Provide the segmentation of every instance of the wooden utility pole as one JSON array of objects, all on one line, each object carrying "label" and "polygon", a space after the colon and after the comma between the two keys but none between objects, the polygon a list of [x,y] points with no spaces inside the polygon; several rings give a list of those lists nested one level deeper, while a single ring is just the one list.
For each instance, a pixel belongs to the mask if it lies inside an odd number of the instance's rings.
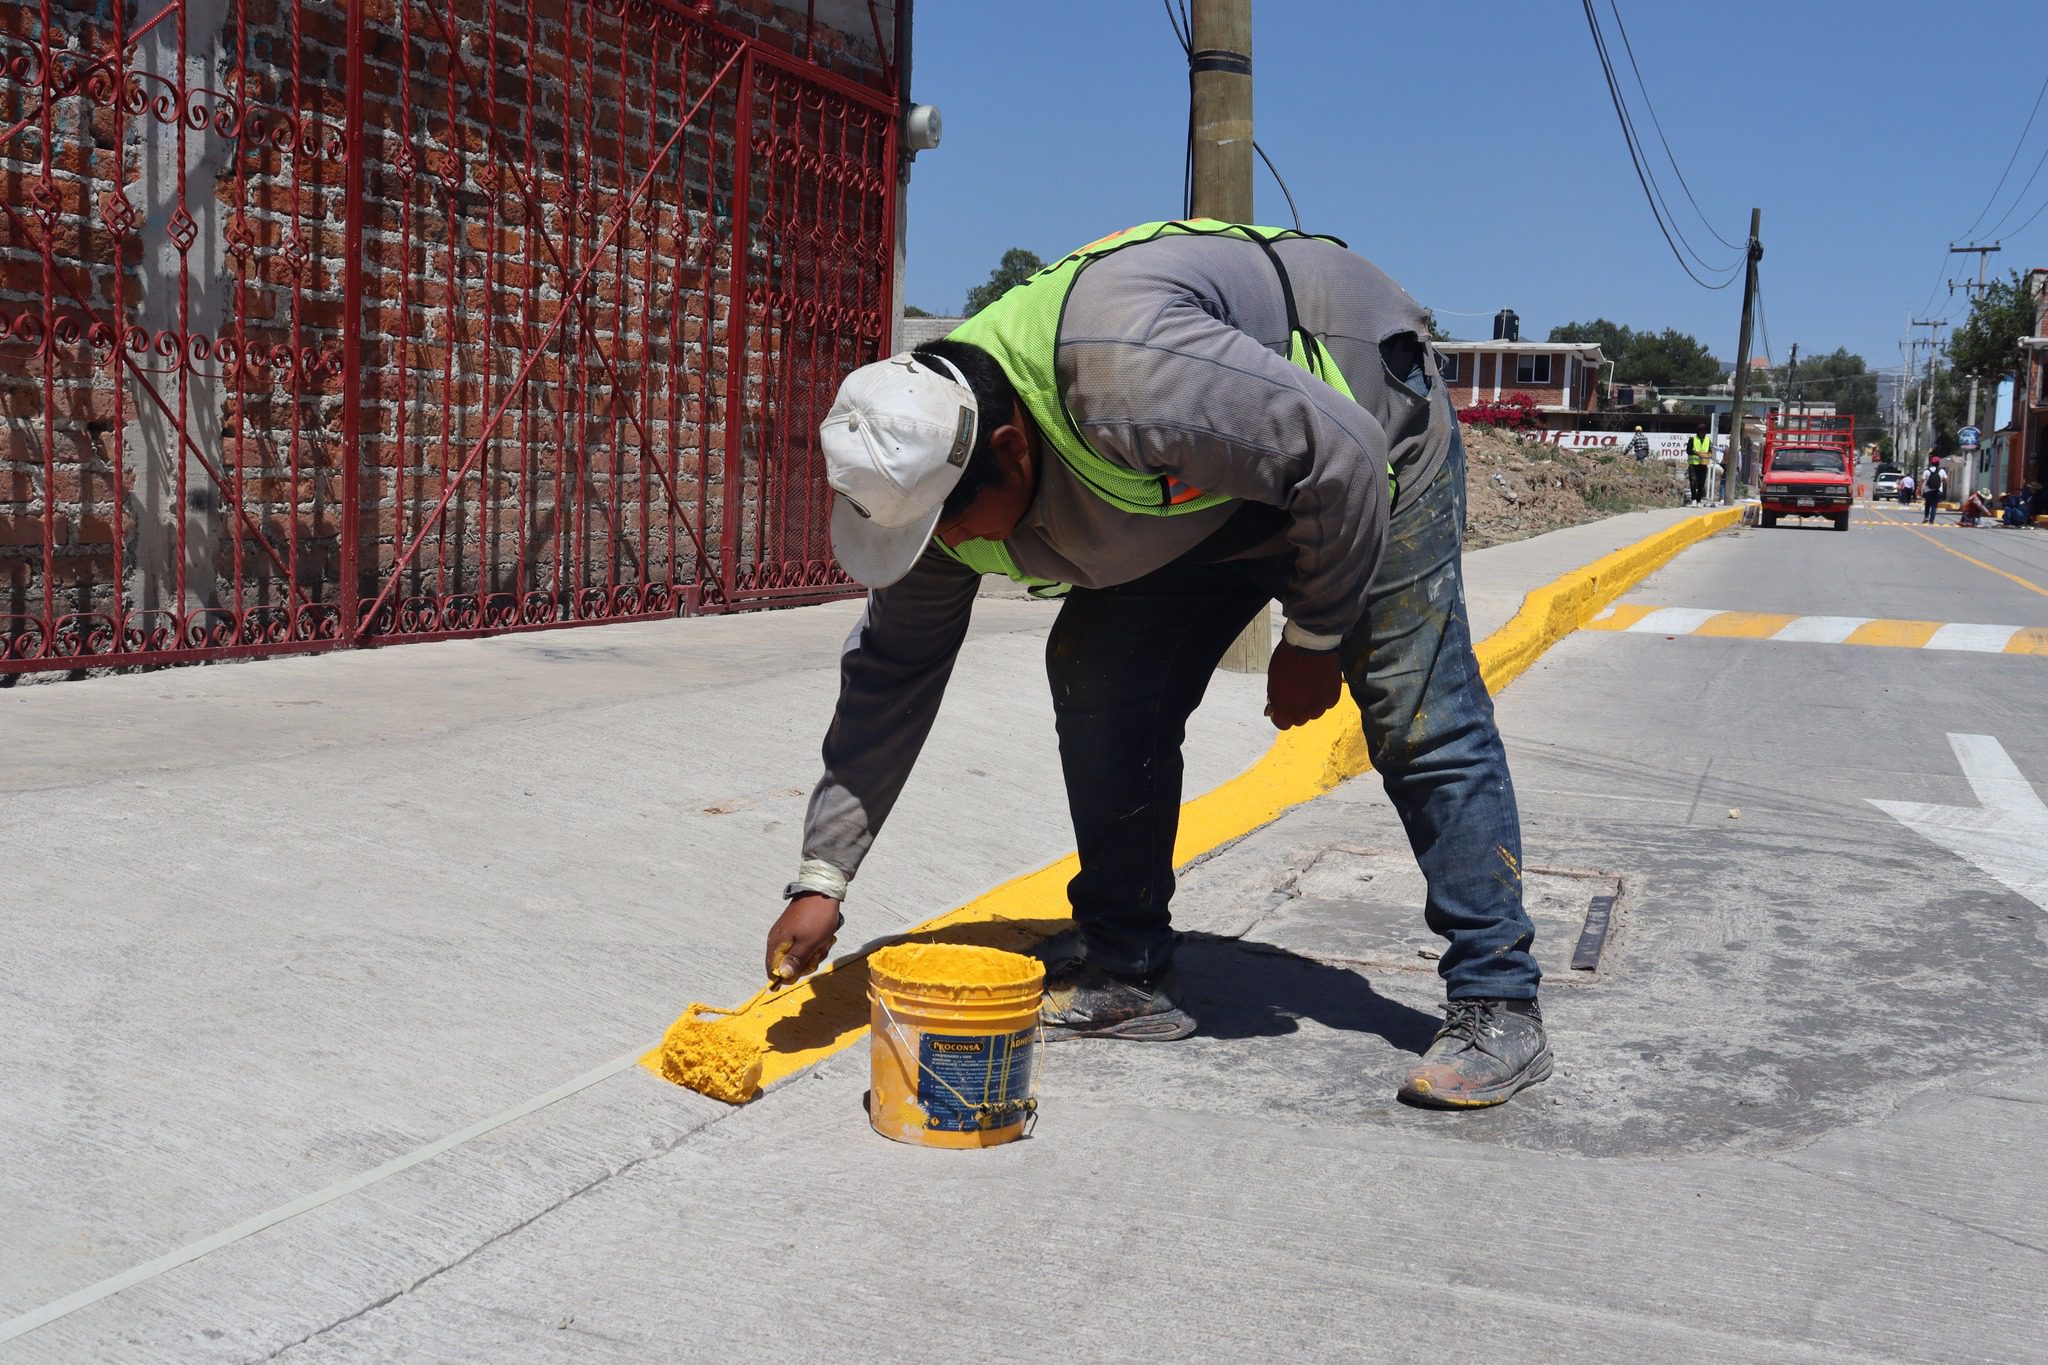
[{"label": "wooden utility pole", "polygon": [[1193,126],[1192,206],[1195,216],[1249,224],[1253,219],[1253,89],[1251,73],[1251,0],[1192,0],[1190,71]]},{"label": "wooden utility pole", "polygon": [[1924,342],[1928,349],[1927,377],[1923,387],[1921,403],[1922,415],[1915,418],[1916,446],[1919,446],[1921,423],[1925,422],[1925,445],[1916,452],[1924,456],[1930,455],[1936,438],[1934,427],[1934,412],[1936,363],[1939,346],[1939,330],[1949,325],[1945,320],[1915,320],[1911,325],[1930,327],[1930,335]]},{"label": "wooden utility pole", "polygon": [[2001,244],[1995,243],[1988,245],[1949,246],[1949,254],[1966,254],[1975,253],[1980,257],[1976,283],[1948,281],[1951,294],[1956,287],[1964,287],[1974,301],[1986,288],[1985,272],[1989,254],[2002,251]]},{"label": "wooden utility pole", "polygon": [[1733,380],[1733,403],[1730,428],[1730,447],[1725,461],[1722,494],[1724,501],[1732,503],[1739,497],[1746,483],[1743,449],[1744,407],[1758,266],[1762,253],[1759,237],[1761,208],[1753,207],[1746,253],[1745,289],[1742,306],[1736,364]]},{"label": "wooden utility pole", "polygon": [[[1240,223],[1253,222],[1253,110],[1251,0],[1192,0],[1190,70],[1192,123],[1192,211],[1195,216]],[[1270,660],[1273,646],[1269,612],[1262,611],[1229,648],[1219,666],[1226,671],[1263,672]]]},{"label": "wooden utility pole", "polygon": [[1781,404],[1781,411],[1790,414],[1794,400],[1793,390],[1796,379],[1798,345],[1795,341],[1790,348],[1790,355],[1785,384],[1785,390]]}]

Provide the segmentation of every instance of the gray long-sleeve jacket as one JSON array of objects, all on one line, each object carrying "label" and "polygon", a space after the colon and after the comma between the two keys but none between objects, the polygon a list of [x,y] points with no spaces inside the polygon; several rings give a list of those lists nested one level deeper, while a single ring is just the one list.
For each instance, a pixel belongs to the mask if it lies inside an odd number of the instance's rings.
[{"label": "gray long-sleeve jacket", "polygon": [[[1323,339],[1353,392],[1354,401],[1290,363],[1285,305],[1277,273],[1261,247],[1236,238],[1171,236],[1125,248],[1091,264],[1075,282],[1058,331],[1057,373],[1066,404],[1087,441],[1105,457],[1203,489],[1279,509],[1284,532],[1245,554],[1291,554],[1295,569],[1282,595],[1289,640],[1306,649],[1332,649],[1361,617],[1386,535],[1390,461],[1404,491],[1419,492],[1438,471],[1451,440],[1456,419],[1436,373],[1421,307],[1375,266],[1332,243],[1296,239],[1278,243],[1303,325]],[[897,798],[926,739],[966,630],[979,577],[940,553],[928,552],[903,580],[874,592],[842,652],[842,691],[824,746],[825,771],[808,807],[800,884],[825,891],[855,872]],[[1235,503],[1170,517],[1138,516],[1111,507],[1050,454],[1038,461],[1040,488],[1006,548],[1026,574],[1090,588],[1120,585],[1160,568],[1199,546],[1239,509]]]}]

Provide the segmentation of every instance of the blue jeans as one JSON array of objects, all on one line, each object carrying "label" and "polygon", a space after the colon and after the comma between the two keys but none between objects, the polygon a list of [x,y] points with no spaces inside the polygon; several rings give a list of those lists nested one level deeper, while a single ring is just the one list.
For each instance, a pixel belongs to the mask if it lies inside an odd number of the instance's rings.
[{"label": "blue jeans", "polygon": [[[1534,998],[1541,975],[1530,952],[1534,932],[1522,904],[1520,821],[1502,744],[1470,641],[1459,568],[1465,497],[1465,451],[1457,440],[1431,486],[1395,515],[1364,617],[1340,647],[1344,675],[1361,711],[1369,751],[1428,882],[1425,923],[1450,943],[1439,962],[1450,998]],[[1071,591],[1048,640],[1047,656],[1063,769],[1082,868],[1067,889],[1089,959],[1114,972],[1149,973],[1170,962],[1175,946],[1169,907],[1174,888],[1172,853],[1182,795],[1184,727],[1225,650],[1247,622],[1262,614],[1291,569],[1286,557],[1199,563],[1199,553],[1118,588]]]}]

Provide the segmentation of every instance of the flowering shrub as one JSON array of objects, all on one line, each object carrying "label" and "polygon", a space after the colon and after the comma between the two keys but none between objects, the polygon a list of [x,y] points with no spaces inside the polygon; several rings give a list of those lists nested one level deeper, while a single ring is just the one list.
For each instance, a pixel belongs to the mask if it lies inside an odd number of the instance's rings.
[{"label": "flowering shrub", "polygon": [[1501,428],[1515,431],[1532,430],[1540,426],[1535,412],[1536,400],[1528,393],[1517,391],[1499,400],[1484,402],[1459,410],[1458,417],[1463,423]]}]

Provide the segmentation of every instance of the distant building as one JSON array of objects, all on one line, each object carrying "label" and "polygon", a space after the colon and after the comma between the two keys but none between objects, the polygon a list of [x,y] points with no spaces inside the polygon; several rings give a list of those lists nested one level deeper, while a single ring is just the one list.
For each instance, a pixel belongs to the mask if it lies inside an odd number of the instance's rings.
[{"label": "distant building", "polygon": [[1533,397],[1540,420],[1547,429],[1570,429],[1578,426],[1582,417],[1598,410],[1601,381],[1610,365],[1597,342],[1539,342],[1502,338],[1489,341],[1443,341],[1435,343],[1445,384],[1456,406],[1462,408],[1499,399],[1519,391]]}]

